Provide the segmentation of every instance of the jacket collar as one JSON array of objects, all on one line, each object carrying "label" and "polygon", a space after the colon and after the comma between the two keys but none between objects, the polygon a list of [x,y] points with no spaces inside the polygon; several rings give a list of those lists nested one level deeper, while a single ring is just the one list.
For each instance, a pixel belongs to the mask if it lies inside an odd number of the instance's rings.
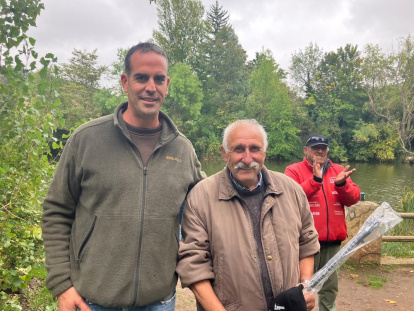
[{"label": "jacket collar", "polygon": [[[231,181],[228,171],[227,165],[222,171],[218,173],[219,175],[219,184],[218,189],[219,193],[218,194],[219,200],[230,200],[234,197],[238,197],[239,196]],[[275,182],[270,176],[268,169],[263,165],[262,171],[263,179],[263,183],[266,188],[265,195],[271,194],[278,195],[284,192],[278,184],[276,180]]]},{"label": "jacket collar", "polygon": [[261,171],[259,173],[259,180],[254,189],[250,191],[250,190],[239,184],[237,182],[234,178],[231,172],[229,170],[230,180],[231,180],[233,185],[236,190],[244,192],[252,192],[261,187],[263,183],[263,175]]},{"label": "jacket collar", "polygon": [[[180,133],[175,125],[171,119],[164,112],[160,111],[159,113],[159,117],[163,124],[161,132],[160,144],[162,145],[170,141],[179,135]],[[119,127],[125,136],[127,136],[130,140],[130,136],[124,120],[122,117],[123,112],[127,109],[128,102],[124,102],[116,107],[113,115],[114,117],[114,123],[115,127]]]},{"label": "jacket collar", "polygon": [[307,157],[304,157],[302,163],[303,161],[303,163],[307,168],[308,170],[313,171],[313,167],[312,166],[306,158]]}]

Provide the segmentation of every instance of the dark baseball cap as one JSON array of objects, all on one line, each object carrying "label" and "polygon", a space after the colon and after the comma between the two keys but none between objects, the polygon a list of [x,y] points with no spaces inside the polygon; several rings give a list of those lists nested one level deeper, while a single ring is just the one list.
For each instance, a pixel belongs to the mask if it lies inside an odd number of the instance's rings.
[{"label": "dark baseball cap", "polygon": [[329,146],[329,139],[321,135],[311,135],[308,139],[305,144],[306,147],[311,147],[317,145],[324,145]]}]

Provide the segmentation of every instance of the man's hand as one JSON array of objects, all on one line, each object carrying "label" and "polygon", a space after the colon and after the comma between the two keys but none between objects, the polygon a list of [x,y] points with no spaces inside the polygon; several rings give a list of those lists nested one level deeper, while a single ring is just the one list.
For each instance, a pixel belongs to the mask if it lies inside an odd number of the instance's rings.
[{"label": "man's hand", "polygon": [[320,157],[315,156],[313,162],[313,175],[319,178],[322,178],[322,170],[324,162],[321,162],[321,161]]},{"label": "man's hand", "polygon": [[335,180],[335,184],[338,185],[339,185],[345,182],[347,178],[351,176],[356,170],[355,168],[350,170],[349,171],[350,165],[347,165],[342,172],[339,173]]},{"label": "man's hand", "polygon": [[315,307],[316,300],[316,296],[315,294],[307,293],[308,294],[304,294],[304,297],[306,302],[307,310],[310,311]]},{"label": "man's hand", "polygon": [[200,303],[204,309],[204,310],[209,311],[227,311],[214,292],[210,282],[210,280],[203,280],[198,282],[197,282],[190,285],[190,288],[193,292],[198,303]]},{"label": "man's hand", "polygon": [[88,306],[84,301],[84,300],[79,294],[73,286],[57,296],[59,311],[76,311],[78,307],[81,311],[91,311],[91,310]]}]

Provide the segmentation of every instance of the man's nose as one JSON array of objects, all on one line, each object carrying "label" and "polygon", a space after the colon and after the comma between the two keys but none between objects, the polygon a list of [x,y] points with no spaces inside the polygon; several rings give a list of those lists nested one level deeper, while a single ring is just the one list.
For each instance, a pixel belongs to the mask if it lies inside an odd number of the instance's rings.
[{"label": "man's nose", "polygon": [[247,164],[248,165],[253,162],[252,155],[248,148],[246,148],[246,149],[243,156],[243,163]]},{"label": "man's nose", "polygon": [[145,88],[146,91],[153,93],[156,91],[155,83],[153,79],[149,78],[147,82]]}]

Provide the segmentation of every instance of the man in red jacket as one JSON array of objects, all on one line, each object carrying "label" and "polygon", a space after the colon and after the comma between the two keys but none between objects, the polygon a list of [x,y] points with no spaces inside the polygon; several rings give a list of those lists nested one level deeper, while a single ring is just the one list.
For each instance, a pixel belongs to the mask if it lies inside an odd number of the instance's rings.
[{"label": "man in red jacket", "polygon": [[[319,135],[311,135],[303,148],[305,156],[303,161],[289,165],[285,170],[285,174],[293,179],[301,185],[308,199],[313,216],[316,228],[319,234],[320,249],[320,253],[315,256],[315,272],[324,266],[340,249],[341,242],[346,239],[347,235],[344,206],[350,206],[356,203],[360,200],[361,193],[359,187],[352,181],[350,177],[356,170],[350,168],[349,164],[345,167],[334,163],[328,159],[329,141],[326,137]],[[319,311],[336,311],[335,301],[338,290],[338,279],[335,271],[325,283],[319,293]]]}]

